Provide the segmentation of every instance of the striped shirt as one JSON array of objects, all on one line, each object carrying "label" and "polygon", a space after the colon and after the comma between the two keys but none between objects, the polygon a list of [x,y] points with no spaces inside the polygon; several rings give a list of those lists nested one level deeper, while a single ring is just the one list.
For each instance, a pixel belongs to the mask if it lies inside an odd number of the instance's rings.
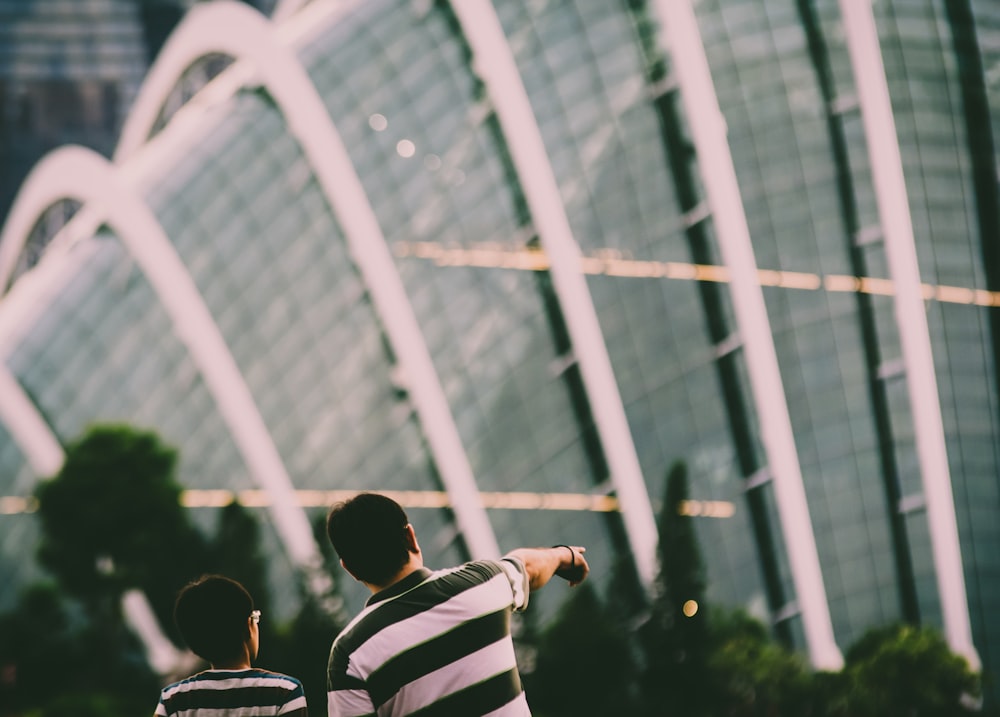
[{"label": "striped shirt", "polygon": [[307,707],[303,687],[299,680],[289,676],[264,670],[252,668],[245,670],[208,670],[167,686],[161,691],[160,700],[155,712],[158,717],[267,717],[279,715],[287,717],[307,717]]},{"label": "striped shirt", "polygon": [[433,572],[423,567],[371,597],[363,610],[333,642],[328,667],[328,708],[330,717],[359,717],[363,715],[440,717],[530,717],[516,664],[510,629],[511,610],[523,610],[528,604],[528,577],[522,561],[510,557],[497,561],[475,561],[453,569]]}]

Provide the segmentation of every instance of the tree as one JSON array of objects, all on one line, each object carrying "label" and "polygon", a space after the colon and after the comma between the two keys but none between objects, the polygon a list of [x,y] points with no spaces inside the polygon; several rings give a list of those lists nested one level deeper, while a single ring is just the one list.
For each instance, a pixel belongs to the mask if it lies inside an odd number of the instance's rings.
[{"label": "tree", "polygon": [[804,659],[773,640],[765,626],[741,611],[728,612],[715,608],[709,634],[709,647],[706,662],[707,681],[702,685],[704,700],[702,704],[708,714],[732,717],[803,717],[819,713],[811,711],[812,675]]},{"label": "tree", "polygon": [[32,704],[37,696],[48,691],[59,692],[70,679],[77,651],[73,648],[70,619],[56,587],[52,585],[38,585],[31,587],[22,594],[14,610],[0,617],[0,672],[3,676],[0,686],[0,716],[16,714]]},{"label": "tree", "polygon": [[[290,624],[273,635],[273,642],[267,650],[269,668],[296,676],[302,681],[311,713],[325,715],[327,663],[333,640],[346,625],[332,616],[340,612],[343,600],[336,585],[332,584],[331,593],[318,598],[300,584],[301,608]],[[312,529],[323,558],[325,568],[332,573],[339,568],[338,559],[326,535],[325,524],[325,514],[317,514],[312,521]],[[328,603],[332,602],[335,606],[321,604],[321,600]]]},{"label": "tree", "polygon": [[177,451],[163,444],[155,433],[137,430],[126,425],[95,425],[67,447],[65,464],[54,478],[39,484],[36,490],[42,534],[38,558],[68,592],[80,599],[93,614],[117,611],[122,592],[132,587],[145,591],[162,625],[170,627],[173,598],[178,588],[193,575],[203,572],[210,560],[205,541],[190,522],[186,511],[180,504],[181,487],[174,478]]},{"label": "tree", "polygon": [[[204,572],[222,572],[246,585],[265,614],[271,601],[266,559],[260,546],[260,522],[253,513],[234,501],[222,509],[213,540],[206,540],[191,522],[180,502],[181,488],[174,477],[177,454],[154,434],[119,425],[96,426],[67,448],[67,457],[61,473],[37,489],[42,530],[41,559],[59,582],[13,615],[0,619],[0,705],[15,704],[6,697],[16,692],[21,708],[41,709],[37,717],[57,717],[69,713],[114,716],[149,712],[161,684],[145,663],[144,653],[122,619],[120,607],[123,590],[136,587],[146,592],[164,627],[181,644],[172,620],[172,607],[178,588]],[[325,703],[326,660],[333,638],[343,626],[335,624],[328,602],[341,600],[335,592],[324,597],[324,604],[307,594],[301,584],[301,610],[289,626],[262,620],[262,652],[268,667],[301,677],[315,712]],[[58,587],[81,602],[74,613],[58,593]],[[336,563],[329,545],[325,557],[330,568]],[[75,614],[72,630],[67,621]],[[324,532],[318,523],[313,531]]]},{"label": "tree", "polygon": [[943,638],[935,630],[907,625],[895,625],[868,631],[845,655],[844,674],[850,689],[852,713],[858,717],[892,714],[915,715],[921,717],[956,717],[976,712],[968,703],[978,698],[980,691],[978,675],[972,672],[964,658],[951,652]]},{"label": "tree", "polygon": [[640,630],[639,636],[645,663],[641,678],[641,691],[647,714],[680,714],[692,716],[703,714],[707,683],[708,613],[705,597],[706,580],[700,551],[691,517],[682,514],[682,504],[689,498],[686,465],[679,461],[668,471],[663,504],[659,518],[659,555],[660,569],[655,582],[649,620]]},{"label": "tree", "polygon": [[533,713],[541,717],[584,717],[635,713],[635,703],[630,686],[635,669],[628,643],[628,635],[615,627],[615,621],[609,618],[590,584],[586,583],[574,590],[551,625],[542,632],[535,669],[525,691]]},{"label": "tree", "polygon": [[301,607],[291,624],[279,630],[272,636],[273,644],[267,646],[267,668],[293,675],[302,681],[311,714],[325,714],[327,697],[326,686],[328,657],[334,639],[344,626],[336,622],[327,611],[321,608],[316,598],[308,594],[303,594]]},{"label": "tree", "polygon": [[[266,616],[271,614],[267,559],[262,550],[260,539],[261,526],[258,517],[234,499],[222,509],[212,544],[212,571],[222,573],[240,582],[254,598],[255,606]],[[273,624],[269,619],[260,623],[264,638],[268,636],[268,626]]]},{"label": "tree", "polygon": [[23,593],[14,609],[0,617],[0,717],[27,714],[29,709],[41,717],[55,717],[68,714],[114,717],[146,713],[150,710],[150,695],[155,695],[160,683],[146,664],[143,652],[134,637],[120,624],[107,629],[95,627],[80,614],[79,607],[66,599],[54,584],[38,584]]}]

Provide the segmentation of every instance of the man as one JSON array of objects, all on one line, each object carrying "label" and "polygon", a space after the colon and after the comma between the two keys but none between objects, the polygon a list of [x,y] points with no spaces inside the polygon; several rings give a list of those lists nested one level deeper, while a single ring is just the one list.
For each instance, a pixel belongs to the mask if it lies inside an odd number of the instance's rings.
[{"label": "man", "polygon": [[193,652],[210,664],[211,668],[163,688],[155,713],[156,717],[262,717],[272,715],[287,717],[308,717],[303,685],[294,677],[251,667],[258,654],[260,613],[246,589],[236,581],[220,575],[207,575],[185,586],[176,599],[174,613],[176,624],[184,640]]},{"label": "man", "polygon": [[328,707],[330,717],[400,717],[418,713],[423,716],[464,717],[480,716],[509,717],[530,715],[518,672],[510,630],[510,612],[526,609],[531,591],[542,587],[556,574],[576,586],[590,573],[583,547],[520,548],[497,560],[474,561],[452,569],[435,571],[427,569],[413,528],[401,506],[385,496],[363,493],[332,507],[327,520],[327,532],[344,568],[373,593],[362,612],[334,640],[328,664]]}]

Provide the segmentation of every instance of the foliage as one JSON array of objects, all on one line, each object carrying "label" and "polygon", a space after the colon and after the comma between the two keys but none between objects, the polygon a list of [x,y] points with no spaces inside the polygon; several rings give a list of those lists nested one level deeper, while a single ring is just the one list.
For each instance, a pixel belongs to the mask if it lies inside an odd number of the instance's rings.
[{"label": "foliage", "polygon": [[241,504],[234,500],[222,508],[214,537],[211,542],[212,571],[221,573],[240,582],[254,598],[255,607],[261,610],[265,618],[260,624],[262,640],[269,638],[273,622],[267,617],[271,615],[267,563],[267,559],[262,550],[260,540],[261,525],[257,517]]},{"label": "foliage", "polygon": [[30,708],[40,708],[39,717],[52,717],[69,714],[115,717],[149,712],[149,694],[158,690],[158,680],[147,665],[141,647],[119,620],[117,625],[95,624],[53,584],[35,585],[23,593],[15,609],[0,617],[0,664],[4,677],[0,684],[0,716],[22,714]]},{"label": "foliage", "polygon": [[70,620],[55,585],[38,585],[23,593],[15,610],[0,617],[0,666],[3,676],[0,686],[0,714],[11,714],[5,710],[19,710],[31,704],[30,697],[42,690],[62,691],[75,659],[72,648]]},{"label": "foliage", "polygon": [[[273,643],[267,643],[262,649],[262,656],[266,661],[267,668],[293,675],[302,681],[311,714],[325,714],[327,666],[328,658],[333,640],[344,626],[336,623],[326,611],[322,610],[311,596],[303,596],[302,608],[290,624],[272,637]],[[266,658],[263,653],[267,649]]]},{"label": "foliage", "polygon": [[135,706],[129,706],[128,702],[111,692],[96,691],[69,693],[55,697],[41,712],[37,717],[124,717],[135,714]]},{"label": "foliage", "polygon": [[727,613],[716,608],[711,629],[709,653],[702,690],[708,714],[736,717],[749,717],[757,715],[807,715],[805,705],[808,701],[811,673],[802,657],[791,652],[772,640],[763,624],[740,612]]},{"label": "foliage", "polygon": [[586,583],[574,591],[552,624],[543,631],[538,643],[537,663],[526,693],[533,712],[540,717],[578,717],[589,715],[634,714],[630,682],[635,670],[626,634],[615,628],[614,621],[609,619],[592,587]]},{"label": "foliage", "polygon": [[70,593],[86,604],[96,603],[135,587],[145,591],[162,623],[169,624],[174,594],[186,580],[206,569],[209,555],[205,542],[192,525],[179,499],[181,488],[174,478],[177,451],[163,444],[155,433],[142,431],[123,425],[95,425],[67,448],[65,464],[54,479],[40,483],[36,491],[43,534],[38,559]]},{"label": "foliage", "polygon": [[[262,657],[268,668],[295,676],[302,681],[311,714],[325,714],[327,665],[330,649],[334,638],[347,625],[338,623],[331,615],[329,610],[318,604],[316,598],[300,587],[301,609],[288,626],[283,626],[262,645]],[[325,514],[314,516],[312,523],[313,535],[319,545],[325,568],[332,572],[338,568],[337,558],[325,532]],[[329,599],[341,601],[335,585]]]},{"label": "foliage", "polygon": [[903,625],[895,625],[869,631],[846,653],[844,673],[850,686],[850,701],[854,716],[869,717],[893,713],[931,717],[955,717],[974,713],[972,709],[963,704],[963,696],[978,697],[980,688],[976,674],[972,672],[964,658],[952,653],[943,638],[934,630]]},{"label": "foliage", "polygon": [[666,480],[665,496],[659,519],[659,556],[660,568],[655,585],[649,620],[640,628],[639,638],[645,665],[641,678],[641,692],[648,714],[682,714],[694,717],[705,713],[708,681],[707,653],[708,641],[704,569],[691,517],[681,514],[681,504],[689,498],[686,466],[678,462],[669,471]]}]

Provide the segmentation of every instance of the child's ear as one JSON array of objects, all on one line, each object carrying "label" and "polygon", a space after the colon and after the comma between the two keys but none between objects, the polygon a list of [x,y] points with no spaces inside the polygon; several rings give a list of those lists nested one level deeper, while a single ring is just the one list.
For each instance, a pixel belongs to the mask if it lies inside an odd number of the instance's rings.
[{"label": "child's ear", "polygon": [[255,622],[254,624],[252,618],[248,618],[248,632],[244,643],[250,660],[252,661],[256,659],[259,653],[260,641],[259,628],[259,624],[257,624],[258,630],[255,634],[254,629]]}]

